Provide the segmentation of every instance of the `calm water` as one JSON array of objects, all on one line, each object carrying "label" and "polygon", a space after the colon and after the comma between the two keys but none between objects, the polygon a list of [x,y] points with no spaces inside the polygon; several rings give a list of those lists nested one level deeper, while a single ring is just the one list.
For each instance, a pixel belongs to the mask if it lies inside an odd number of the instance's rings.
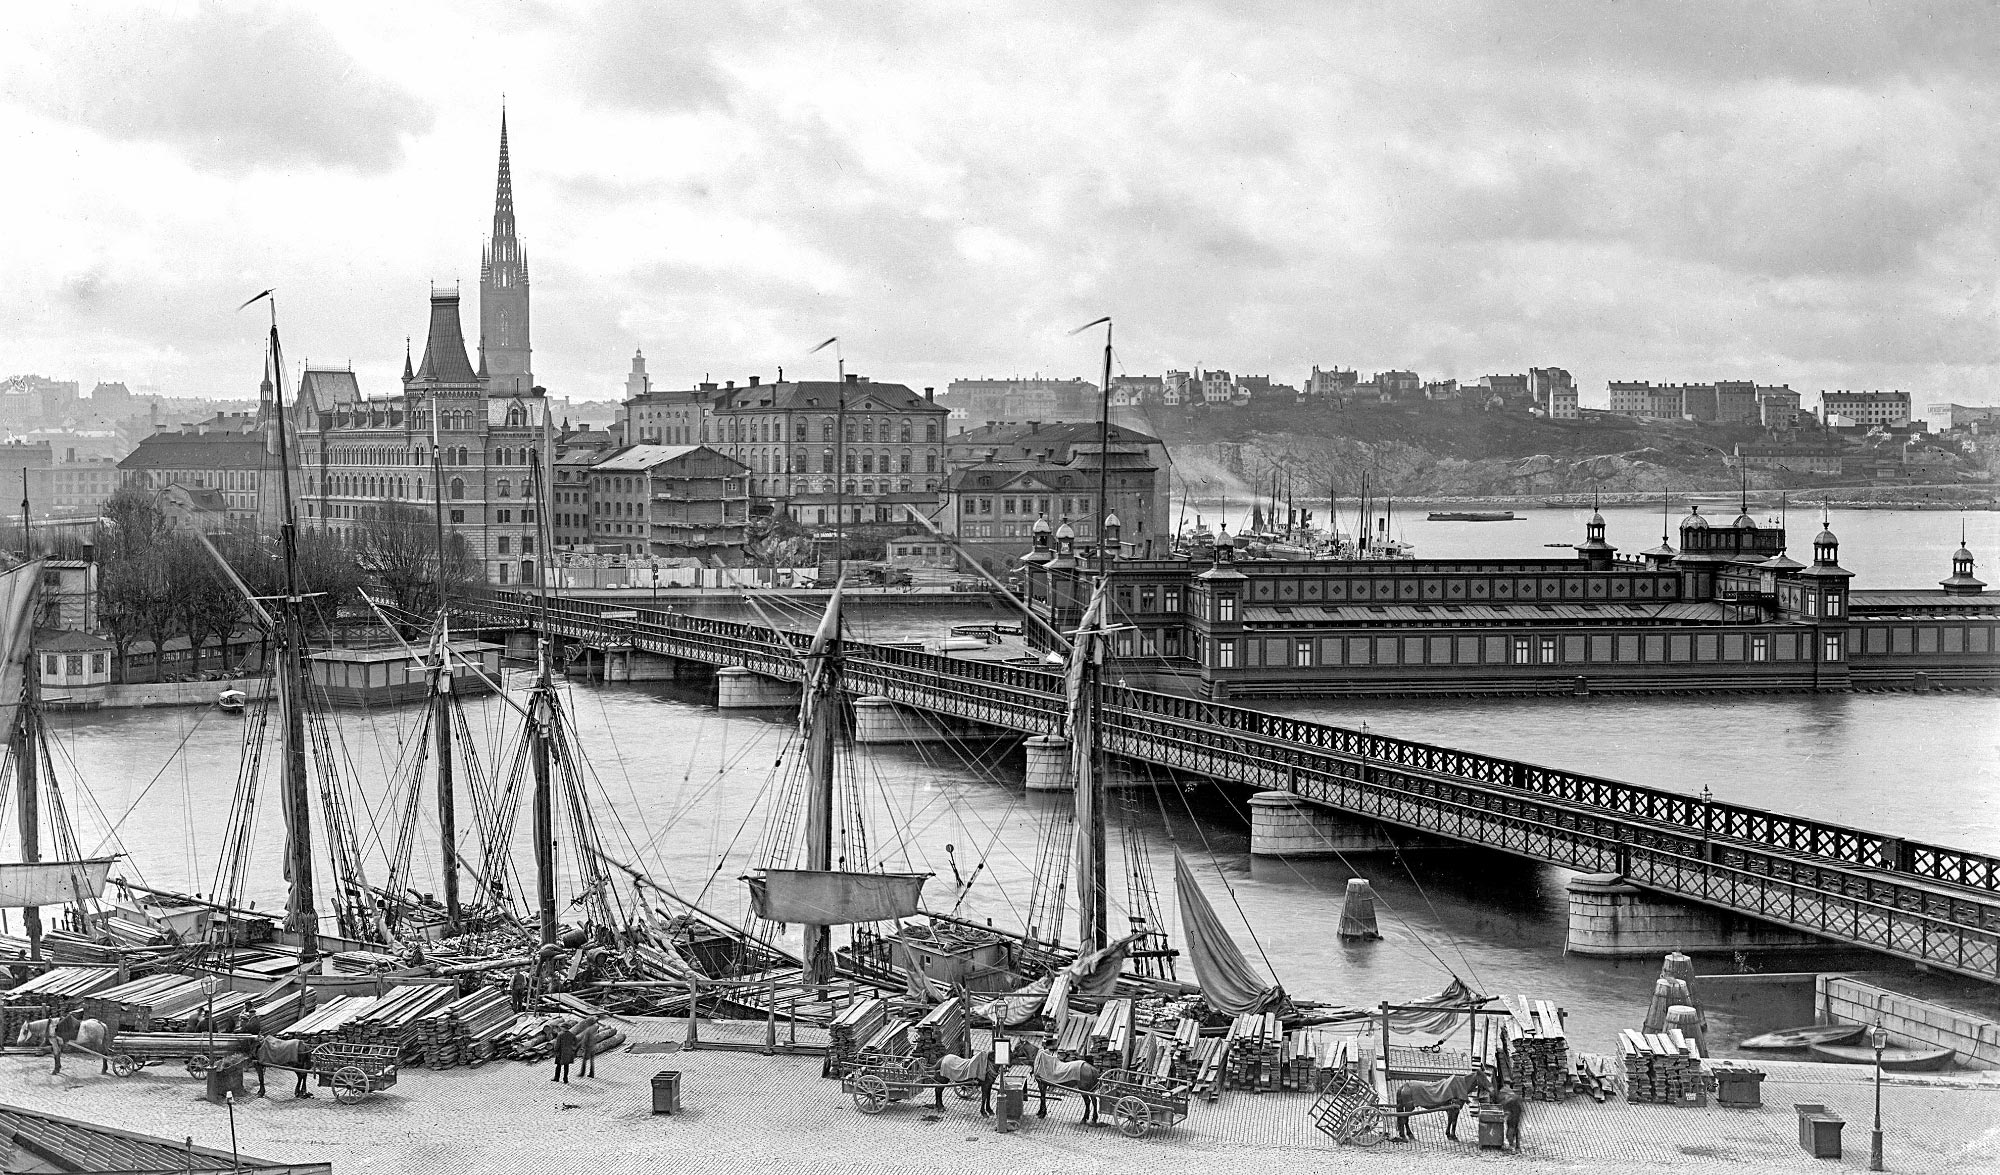
[{"label": "calm water", "polygon": [[[1618,698],[1266,703],[1290,713],[1692,792],[1707,784],[1718,797],[2000,854],[2000,702],[1981,696],[1858,695],[1754,698]],[[1173,927],[1171,854],[1177,846],[1193,860],[1218,911],[1295,994],[1358,1004],[1430,994],[1458,973],[1484,990],[1552,999],[1569,1009],[1577,1038],[1598,1049],[1642,1014],[1658,963],[1611,964],[1564,957],[1564,873],[1473,850],[1328,863],[1251,860],[1241,803],[1213,788],[1120,793],[1113,854],[1127,824],[1146,848],[1167,923]],[[575,686],[565,691],[597,775],[590,787],[612,854],[638,861],[719,911],[735,911],[791,727],[776,716],[717,712],[703,694],[681,686]],[[206,709],[56,715],[59,763],[87,783],[71,800],[86,850],[104,843],[128,853],[130,870],[155,885],[209,891],[234,784],[244,720]],[[954,899],[953,868],[973,877],[959,912],[1019,927],[1043,818],[1067,799],[1024,795],[1019,753],[991,746],[867,747],[855,755],[878,860],[936,871],[929,900],[948,907]],[[1915,586],[1939,577],[1958,536],[1956,515],[1858,513],[1835,520],[1845,565],[1863,571],[1864,586]],[[394,836],[389,781],[413,734],[416,709],[342,712],[338,740],[363,793],[362,835],[380,874],[379,840]],[[1580,533],[1582,517],[1542,510],[1527,524],[1412,524],[1407,531],[1424,555],[1506,554]],[[1385,941],[1345,947],[1330,934],[1347,877],[1369,876],[1383,900]],[[252,895],[262,907],[282,901],[276,796],[268,791],[258,824]],[[892,607],[862,613],[855,626],[863,636],[937,635],[961,613]],[[478,739],[496,762],[512,712],[490,697],[472,706]],[[1657,542],[1657,515],[1609,511],[1612,542],[1631,549]],[[1800,1012],[1756,1003],[1715,1015],[1722,1032],[1761,1030]],[[1901,982],[1984,1004],[1991,994],[1953,981],[1905,975]],[[1995,547],[2000,518],[1973,514],[1975,551]],[[1760,970],[1788,969],[1799,960],[1758,959]],[[1864,954],[1832,966],[1882,967]],[[436,842],[426,811],[418,844]],[[435,887],[420,866],[417,887]]]}]

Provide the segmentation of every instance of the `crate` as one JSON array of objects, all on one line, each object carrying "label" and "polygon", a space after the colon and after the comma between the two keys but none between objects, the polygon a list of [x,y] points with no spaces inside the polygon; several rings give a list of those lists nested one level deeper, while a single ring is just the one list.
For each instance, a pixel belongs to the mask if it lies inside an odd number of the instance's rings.
[{"label": "crate", "polygon": [[651,1080],[652,1114],[674,1115],[680,1111],[681,1072],[668,1070],[656,1073]]}]

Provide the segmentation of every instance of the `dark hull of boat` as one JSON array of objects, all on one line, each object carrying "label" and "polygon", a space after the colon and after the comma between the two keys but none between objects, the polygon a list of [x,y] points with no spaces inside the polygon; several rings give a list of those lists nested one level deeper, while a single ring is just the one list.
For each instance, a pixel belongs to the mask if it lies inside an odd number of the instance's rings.
[{"label": "dark hull of boat", "polygon": [[1738,1047],[1748,1050],[1767,1051],[1804,1050],[1814,1045],[1836,1045],[1851,1042],[1863,1033],[1864,1025],[1810,1025],[1773,1031],[1744,1040]]},{"label": "dark hull of boat", "polygon": [[[1950,1067],[1956,1055],[1952,1049],[1916,1049],[1896,1047],[1883,1050],[1881,1064],[1883,1071],[1900,1072],[1936,1072]],[[1813,1045],[1810,1050],[1814,1058],[1842,1063],[1872,1065],[1876,1063],[1876,1051],[1865,1045]]]},{"label": "dark hull of boat", "polygon": [[1488,522],[1521,520],[1511,511],[1492,511],[1490,512],[1433,512],[1428,514],[1428,521]]}]

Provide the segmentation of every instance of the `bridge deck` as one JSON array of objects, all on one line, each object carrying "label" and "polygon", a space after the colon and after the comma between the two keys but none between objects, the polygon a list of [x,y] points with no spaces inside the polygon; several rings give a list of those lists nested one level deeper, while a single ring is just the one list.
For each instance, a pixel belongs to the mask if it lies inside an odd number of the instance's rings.
[{"label": "bridge deck", "polygon": [[[1130,759],[1264,789],[1285,790],[1334,809],[1579,870],[1620,874],[1639,886],[2000,983],[2000,858],[1642,786],[1195,699],[1121,687],[1103,688],[1104,749]],[[1064,712],[1061,676],[1053,672],[848,641],[845,647],[848,688],[927,711],[1025,734],[1059,734]],[[638,650],[795,680],[808,634],[640,609],[635,618],[601,619],[603,611],[635,611],[588,600],[551,599],[548,628],[567,640],[625,641]],[[496,626],[533,627],[539,608],[525,594],[489,593],[459,604],[469,619]]]}]

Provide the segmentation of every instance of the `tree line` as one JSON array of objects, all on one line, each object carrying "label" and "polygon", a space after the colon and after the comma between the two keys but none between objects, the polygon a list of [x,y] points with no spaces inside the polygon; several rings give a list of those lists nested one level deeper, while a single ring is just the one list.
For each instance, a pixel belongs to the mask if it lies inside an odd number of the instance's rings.
[{"label": "tree line", "polygon": [[[266,602],[284,597],[285,579],[279,533],[242,520],[206,536],[176,519],[154,491],[126,485],[108,499],[92,556],[97,564],[98,621],[115,652],[117,680],[125,681],[133,644],[146,640],[157,652],[178,637],[188,641],[190,674],[202,672],[209,647],[228,670],[231,639],[257,619],[246,594]],[[345,622],[377,622],[362,592],[379,601],[404,636],[415,635],[436,612],[439,567],[435,526],[429,513],[408,503],[383,502],[357,523],[345,541],[329,530],[300,528],[296,541],[296,571],[309,633],[322,637]],[[448,592],[469,582],[473,566],[461,536],[448,534],[442,570]],[[270,633],[259,633],[257,666],[264,665]]]}]

